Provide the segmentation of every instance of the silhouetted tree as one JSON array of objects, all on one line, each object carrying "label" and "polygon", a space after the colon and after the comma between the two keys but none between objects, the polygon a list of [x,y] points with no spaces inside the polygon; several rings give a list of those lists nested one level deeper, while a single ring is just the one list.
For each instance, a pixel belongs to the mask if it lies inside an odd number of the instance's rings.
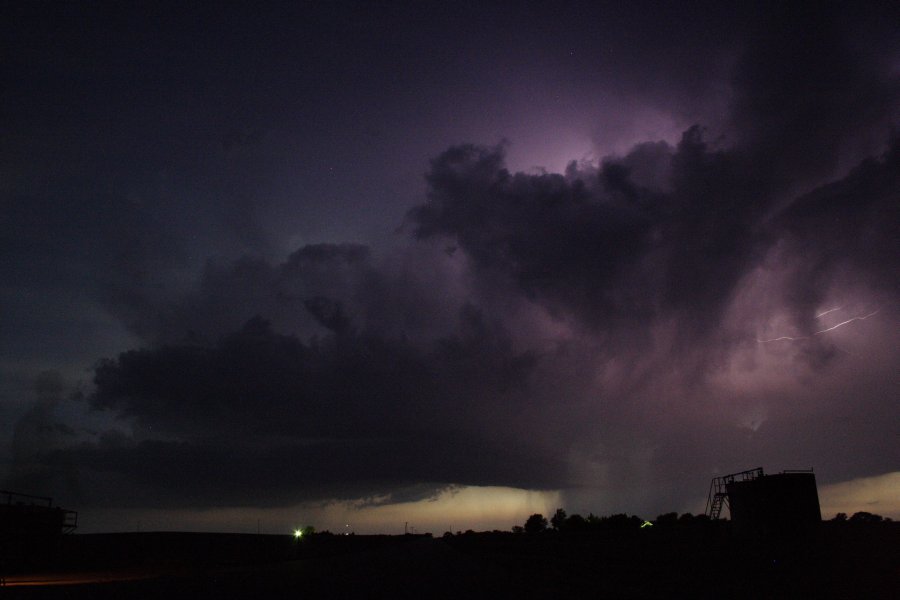
[{"label": "silhouetted tree", "polygon": [[565,510],[561,508],[558,508],[555,513],[550,522],[554,530],[559,531],[563,530],[565,527],[567,516]]},{"label": "silhouetted tree", "polygon": [[834,522],[845,522],[848,520],[848,516],[846,513],[840,512],[836,514],[832,520]]},{"label": "silhouetted tree", "polygon": [[604,519],[604,524],[612,529],[620,529],[639,528],[643,522],[643,519],[635,515],[629,516],[623,513],[619,513],[610,516]]},{"label": "silhouetted tree", "polygon": [[693,518],[693,522],[707,522],[711,521],[711,520],[710,516],[704,513],[705,514],[699,514],[694,516]]},{"label": "silhouetted tree", "polygon": [[524,533],[524,528],[521,526],[517,525],[512,527],[512,532],[515,534],[519,534]]},{"label": "silhouetted tree", "polygon": [[879,523],[884,520],[882,516],[864,511],[854,513],[849,519],[849,522],[854,523]]},{"label": "silhouetted tree", "polygon": [[666,526],[670,526],[676,524],[678,520],[678,515],[674,512],[658,515],[654,521],[655,525]]},{"label": "silhouetted tree", "polygon": [[537,513],[530,516],[526,521],[524,525],[524,531],[527,533],[540,533],[546,530],[548,526],[548,520],[542,515]]},{"label": "silhouetted tree", "polygon": [[588,522],[581,515],[577,514],[573,514],[566,519],[565,526],[565,530],[575,532],[579,531],[583,531],[588,528]]},{"label": "silhouetted tree", "polygon": [[680,516],[678,520],[680,524],[690,525],[693,522],[695,518],[693,514],[689,513],[685,513]]}]

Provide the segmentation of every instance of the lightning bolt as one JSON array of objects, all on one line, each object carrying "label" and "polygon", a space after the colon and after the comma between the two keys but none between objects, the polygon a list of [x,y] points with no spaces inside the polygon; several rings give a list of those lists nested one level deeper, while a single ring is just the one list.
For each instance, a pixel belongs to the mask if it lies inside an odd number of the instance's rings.
[{"label": "lightning bolt", "polygon": [[[812,336],[824,334],[839,328],[855,321],[865,320],[879,313],[880,309],[865,315],[854,317],[827,328],[816,331],[808,336],[799,336],[795,337],[789,336],[782,336],[765,340],[757,338],[757,343],[765,343],[781,341],[797,341],[811,338]],[[840,309],[841,308],[835,308],[816,315],[817,318]]]},{"label": "lightning bolt", "polygon": [[782,336],[777,338],[765,339],[761,339],[757,338],[757,343],[766,343],[780,341],[784,340],[791,341],[796,341],[806,339],[808,339],[808,336],[793,337],[789,336]]},{"label": "lightning bolt", "polygon": [[833,308],[820,313],[815,315],[816,320],[817,319],[823,317],[823,316],[836,311],[842,310],[843,307],[836,307],[838,308]]},{"label": "lightning bolt", "polygon": [[865,320],[874,315],[878,313],[880,309],[872,312],[866,315],[852,318],[837,324],[831,327],[818,331],[814,332],[813,336],[831,331],[832,331],[849,323],[859,320]]}]

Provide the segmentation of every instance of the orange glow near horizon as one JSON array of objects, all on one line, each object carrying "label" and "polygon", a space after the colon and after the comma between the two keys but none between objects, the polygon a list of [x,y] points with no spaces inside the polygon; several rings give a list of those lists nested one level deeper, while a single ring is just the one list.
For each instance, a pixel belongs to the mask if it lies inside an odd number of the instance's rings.
[{"label": "orange glow near horizon", "polygon": [[448,487],[433,497],[415,501],[390,503],[387,499],[377,504],[366,504],[360,501],[332,501],[312,502],[286,507],[259,508],[251,507],[222,507],[206,509],[138,509],[86,510],[80,511],[79,533],[136,531],[139,522],[141,531],[192,531],[277,534],[292,533],[298,522],[311,524],[318,531],[328,530],[335,533],[378,534],[402,534],[406,530],[439,535],[448,530],[508,530],[515,525],[520,525],[533,513],[550,514],[563,504],[560,491],[542,491],[490,486]]},{"label": "orange glow near horizon", "polygon": [[[378,534],[401,534],[405,531],[441,535],[444,531],[487,530],[510,530],[512,526],[522,524],[533,512],[549,516],[559,507],[566,508],[562,491],[538,491],[504,487],[472,487],[447,488],[435,497],[411,502],[384,503],[369,505],[351,501],[306,503],[288,507],[259,508],[249,507],[224,507],[208,509],[144,509],[80,510],[79,533],[135,531],[139,523],[140,531],[195,531],[241,533],[291,534],[299,522],[308,523],[320,531],[328,530],[335,533]],[[818,484],[822,519],[829,519],[839,512],[849,514],[865,511],[900,520],[900,470],[880,475],[829,484]],[[604,514],[603,506],[598,506],[594,513]],[[703,512],[702,503],[698,503],[697,513]]]}]

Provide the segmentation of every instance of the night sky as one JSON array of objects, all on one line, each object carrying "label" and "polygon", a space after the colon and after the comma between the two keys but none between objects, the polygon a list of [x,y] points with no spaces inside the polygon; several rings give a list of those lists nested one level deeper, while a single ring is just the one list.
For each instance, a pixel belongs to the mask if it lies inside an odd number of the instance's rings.
[{"label": "night sky", "polygon": [[296,524],[366,533],[512,527],[533,512],[630,513],[703,512],[710,477],[751,468],[816,468],[824,517],[863,510],[900,518],[900,35],[897,3],[751,3],[554,2],[550,3],[301,2],[237,8],[224,4],[121,7],[106,3],[23,3],[7,6],[0,27],[0,488],[47,496],[80,512],[81,531],[172,530],[287,532]]}]

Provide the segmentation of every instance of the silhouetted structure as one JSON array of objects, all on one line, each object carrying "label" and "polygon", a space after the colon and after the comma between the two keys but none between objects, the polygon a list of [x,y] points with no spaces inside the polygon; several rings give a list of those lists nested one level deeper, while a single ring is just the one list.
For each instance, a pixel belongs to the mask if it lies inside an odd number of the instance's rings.
[{"label": "silhouetted structure", "polygon": [[43,562],[52,558],[58,548],[60,539],[63,534],[72,532],[77,526],[77,512],[53,506],[51,498],[0,490],[0,565],[8,568],[30,563]]},{"label": "silhouetted structure", "polygon": [[815,528],[821,521],[821,514],[814,474],[811,469],[807,471],[792,470],[772,475],[764,475],[763,468],[759,468],[714,478],[711,483],[706,512],[711,519],[720,519],[722,508],[727,506],[730,512],[733,530],[738,535],[750,537],[767,537],[806,533]]}]

